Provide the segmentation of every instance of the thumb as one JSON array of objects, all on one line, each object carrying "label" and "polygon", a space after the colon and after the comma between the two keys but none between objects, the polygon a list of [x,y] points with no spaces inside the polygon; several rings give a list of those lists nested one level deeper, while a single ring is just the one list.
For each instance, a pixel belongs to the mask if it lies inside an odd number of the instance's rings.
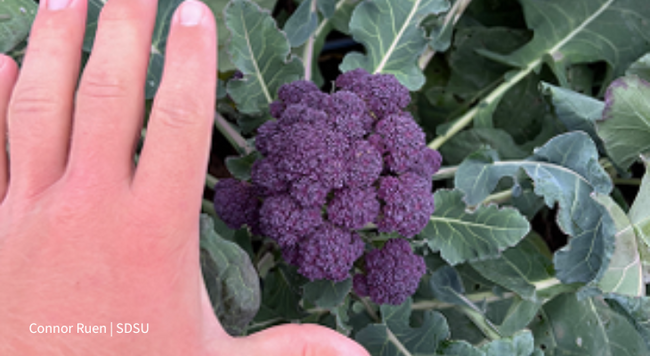
[{"label": "thumb", "polygon": [[291,356],[369,356],[368,352],[361,346],[352,340],[332,330],[322,326],[311,324],[286,324],[271,328],[244,338],[236,339],[233,344],[240,355]]}]

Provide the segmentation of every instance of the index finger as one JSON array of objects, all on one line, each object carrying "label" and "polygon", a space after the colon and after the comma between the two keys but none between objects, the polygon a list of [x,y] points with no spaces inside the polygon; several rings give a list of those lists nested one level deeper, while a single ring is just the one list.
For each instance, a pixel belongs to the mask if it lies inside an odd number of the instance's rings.
[{"label": "index finger", "polygon": [[196,225],[199,214],[210,147],[216,94],[217,56],[217,41],[214,17],[207,6],[198,1],[188,0],[181,5],[174,15],[168,41],[164,72],[149,122],[147,136],[132,185],[132,190],[135,195],[168,214],[183,219],[190,226]]}]

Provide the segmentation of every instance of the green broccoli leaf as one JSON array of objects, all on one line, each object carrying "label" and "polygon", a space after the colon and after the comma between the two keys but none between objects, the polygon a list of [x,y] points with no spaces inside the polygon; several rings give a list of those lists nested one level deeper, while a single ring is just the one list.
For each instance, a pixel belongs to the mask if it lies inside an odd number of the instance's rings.
[{"label": "green broccoli leaf", "polygon": [[363,43],[366,48],[366,55],[356,52],[346,55],[340,67],[343,72],[362,67],[371,73],[378,73],[393,74],[405,86],[411,91],[415,91],[421,88],[425,81],[425,77],[417,65],[418,57],[428,45],[428,41],[424,32],[420,25],[424,18],[433,14],[439,14],[449,9],[450,3],[446,0],[402,0],[398,1],[388,0],[366,0],[355,8],[350,24],[350,31],[357,42]]},{"label": "green broccoli leaf", "polygon": [[612,189],[611,179],[598,163],[598,153],[595,145],[585,132],[570,132],[556,137],[537,150],[530,159],[519,161],[499,161],[497,156],[493,151],[485,150],[469,156],[465,162],[460,166],[455,179],[456,187],[466,193],[466,201],[470,204],[477,204],[487,197],[503,177],[511,177],[517,181],[521,169],[535,182],[535,193],[544,197],[546,204],[550,207],[558,202],[560,208],[557,217],[558,224],[563,231],[573,237],[568,245],[555,253],[554,261],[558,278],[565,284],[597,282],[603,275],[608,266],[614,247],[615,226],[606,209],[592,199],[591,193],[596,192],[607,195]]},{"label": "green broccoli leaf", "polygon": [[258,275],[249,258],[248,254],[237,245],[222,238],[214,230],[214,223],[208,215],[202,214],[200,223],[201,245],[201,262],[204,280],[215,312],[221,324],[230,335],[243,335],[249,322],[254,318],[260,308],[261,293]]},{"label": "green broccoli leaf", "polygon": [[27,38],[30,32],[32,24],[35,18],[38,6],[33,0],[4,0],[0,9],[0,53],[6,53],[10,51]]},{"label": "green broccoli leaf", "polygon": [[485,352],[485,356],[543,356],[543,353],[539,350],[535,350],[533,335],[530,331],[524,330],[514,335],[510,338],[503,338],[499,340],[495,340],[490,343],[483,346],[480,348]]},{"label": "green broccoli leaf", "polygon": [[292,320],[299,319],[305,316],[305,312],[300,305],[300,289],[304,283],[304,278],[298,274],[297,269],[291,266],[281,265],[269,272],[264,280],[264,286],[262,298],[262,304],[259,312],[255,317],[255,322],[265,324],[272,320]]},{"label": "green broccoli leaf", "polygon": [[[215,17],[218,28],[218,54],[219,72],[228,72],[237,69],[233,63],[232,63],[227,49],[232,35],[226,25],[224,10],[230,0],[200,0],[203,2],[211,9]],[[270,11],[272,11],[276,4],[277,0],[252,0],[256,3],[263,9]]]},{"label": "green broccoli leaf", "polygon": [[571,90],[559,87],[546,83],[542,83],[542,90],[544,94],[550,96],[555,112],[558,118],[566,127],[570,131],[585,131],[597,145],[600,152],[605,152],[603,144],[600,138],[596,132],[596,121],[600,119],[605,108],[605,103],[586,95],[575,92]]},{"label": "green broccoli leaf", "polygon": [[579,300],[575,294],[568,293],[560,296],[545,304],[539,314],[529,326],[535,337],[535,343],[549,355],[596,355],[619,356],[647,355],[649,351],[641,336],[634,326],[622,315],[609,308],[601,299],[593,298]]},{"label": "green broccoli leaf", "polygon": [[529,221],[515,209],[507,208],[499,208],[494,205],[477,207],[474,212],[469,212],[462,199],[463,193],[459,191],[437,190],[434,196],[436,209],[429,222],[420,235],[425,238],[432,251],[440,251],[442,257],[449,263],[453,265],[464,262],[482,260],[499,256],[502,250],[518,243],[530,230]]},{"label": "green broccoli leaf", "polygon": [[533,337],[530,331],[522,331],[509,338],[504,338],[496,340],[484,345],[479,348],[475,347],[470,344],[463,341],[453,341],[441,347],[436,355],[441,356],[530,356],[544,356],[540,350],[535,350]]},{"label": "green broccoli leaf", "polygon": [[608,153],[614,162],[624,169],[628,168],[638,159],[641,154],[650,153],[650,98],[650,84],[635,76],[617,79],[609,88],[606,95],[606,106],[603,113],[602,120],[596,123],[598,132],[604,143]]},{"label": "green broccoli leaf", "polygon": [[603,292],[609,292],[633,296],[642,296],[645,292],[645,287],[643,281],[643,267],[640,254],[640,247],[643,242],[639,240],[629,218],[616,202],[610,196],[596,195],[595,199],[606,208],[613,220],[617,230],[615,248],[609,267],[598,285]]},{"label": "green broccoli leaf", "polygon": [[540,239],[537,235],[533,234],[523,240],[514,247],[507,249],[499,258],[482,261],[472,262],[471,265],[477,272],[489,280],[510,290],[527,300],[534,301],[537,299],[536,290],[536,282],[548,280],[553,277],[553,270],[552,261],[541,252],[539,248],[540,243],[535,240]]},{"label": "green broccoli leaf", "polygon": [[226,158],[225,163],[227,167],[229,172],[236,178],[243,181],[247,181],[250,180],[252,167],[256,160],[260,159],[260,154],[256,151],[255,151],[245,156],[229,157]]},{"label": "green broccoli leaf", "polygon": [[626,76],[637,76],[647,82],[650,82],[650,53],[647,53],[632,64],[625,73]]},{"label": "green broccoli leaf", "polygon": [[648,349],[650,350],[650,297],[633,297],[611,294],[606,296],[606,301],[612,308],[626,317],[629,322],[633,325],[644,340]]},{"label": "green broccoli leaf", "polygon": [[642,183],[636,198],[630,210],[628,215],[633,226],[638,239],[640,255],[644,270],[644,282],[650,285],[650,210],[647,208],[650,207],[650,157],[642,157],[645,164],[646,172],[642,180]]},{"label": "green broccoli leaf", "polygon": [[[497,60],[527,70],[538,69],[544,62],[552,69],[563,87],[567,87],[566,70],[573,64],[594,62],[604,60],[610,68],[606,82],[617,76],[621,76],[631,63],[650,50],[650,42],[645,38],[650,29],[650,10],[645,0],[574,0],[569,2],[562,0],[520,0],[528,27],[535,32],[531,42],[507,56],[484,51],[481,53]],[[612,26],[613,22],[622,26]]]},{"label": "green broccoli leaf", "polygon": [[305,43],[308,39],[311,36],[318,26],[318,16],[316,12],[316,0],[304,0],[298,7],[285,24],[283,29],[287,36],[291,47],[298,47]]},{"label": "green broccoli leaf", "polygon": [[327,280],[319,280],[308,283],[304,286],[304,297],[311,302],[320,308],[329,309],[335,308],[341,304],[352,288],[352,279],[349,278],[341,282],[335,282]]},{"label": "green broccoli leaf", "polygon": [[356,341],[363,345],[369,351],[372,356],[407,356],[417,354],[434,354],[441,341],[449,337],[449,330],[445,319],[440,313],[428,311],[424,313],[424,319],[420,327],[414,329],[410,325],[409,319],[411,312],[411,300],[409,299],[400,306],[382,305],[380,309],[382,318],[382,323],[367,326],[356,334]]},{"label": "green broccoli leaf", "polygon": [[268,13],[249,0],[232,0],[224,11],[226,24],[232,35],[228,49],[234,64],[244,75],[243,79],[229,81],[227,87],[228,94],[236,102],[239,111],[246,114],[255,114],[267,111],[268,106],[274,99],[280,86],[285,83],[299,79],[303,75],[304,69],[301,61],[290,55],[290,45],[285,35],[278,29],[275,21]]},{"label": "green broccoli leaf", "polygon": [[440,148],[440,152],[449,165],[459,164],[470,154],[486,146],[488,146],[496,150],[503,159],[517,159],[526,157],[530,154],[517,145],[510,134],[508,134],[505,130],[493,128],[473,128],[459,133],[451,140]]}]

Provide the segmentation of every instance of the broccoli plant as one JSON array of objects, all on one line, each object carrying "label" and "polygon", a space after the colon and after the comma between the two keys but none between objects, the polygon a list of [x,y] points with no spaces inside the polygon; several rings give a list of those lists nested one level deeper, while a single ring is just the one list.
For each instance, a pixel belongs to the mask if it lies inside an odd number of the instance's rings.
[{"label": "broccoli plant", "polygon": [[[201,219],[201,260],[207,291],[225,330],[234,335],[250,334],[280,323],[319,323],[356,339],[374,356],[449,355],[465,356],[616,355],[650,355],[650,40],[650,6],[643,0],[205,0],[215,13],[219,28],[219,84],[215,101],[215,136]],[[37,4],[31,0],[3,0],[0,17],[0,49],[20,61]],[[160,0],[145,94],[149,105],[160,80],[171,13],[182,0]],[[89,52],[102,1],[90,1],[84,51]]]}]

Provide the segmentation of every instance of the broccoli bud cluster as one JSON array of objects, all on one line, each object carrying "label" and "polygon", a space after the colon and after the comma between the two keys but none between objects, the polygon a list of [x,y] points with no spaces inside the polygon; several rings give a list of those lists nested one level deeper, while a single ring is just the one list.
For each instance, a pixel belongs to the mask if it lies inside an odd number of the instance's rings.
[{"label": "broccoli bud cluster", "polygon": [[[274,239],[279,245],[287,262],[298,266],[300,273],[311,280],[320,279],[339,281],[347,279],[354,262],[364,254],[364,245],[358,230],[375,223],[379,232],[396,232],[409,239],[423,229],[434,210],[431,177],[439,169],[442,159],[438,152],[427,147],[424,133],[405,108],[410,102],[409,91],[391,75],[371,75],[361,68],[340,75],[336,81],[337,93],[325,94],[311,81],[297,81],[283,85],[278,92],[278,100],[270,104],[270,113],[276,119],[265,122],[258,130],[255,145],[263,157],[252,164],[251,183],[228,179],[220,180],[215,189],[215,210],[231,229],[247,225],[255,232]],[[425,269],[422,257],[414,255],[405,239],[392,239],[383,248],[366,253],[364,274],[358,274],[354,280],[355,290],[379,303],[399,304],[413,292]]]}]

